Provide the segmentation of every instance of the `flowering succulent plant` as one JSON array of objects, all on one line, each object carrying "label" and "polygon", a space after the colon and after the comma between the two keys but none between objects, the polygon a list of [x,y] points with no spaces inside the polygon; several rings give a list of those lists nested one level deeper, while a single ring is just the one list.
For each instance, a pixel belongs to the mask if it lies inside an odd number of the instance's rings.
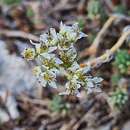
[{"label": "flowering succulent plant", "polygon": [[67,80],[66,84],[65,85],[65,89],[66,91],[60,94],[78,94],[81,87],[84,87],[88,92],[92,92],[96,90],[100,91],[100,83],[102,80],[102,78],[96,77],[94,77],[89,73],[91,69],[91,66],[81,67],[80,66],[78,62],[78,54],[74,46],[75,42],[83,37],[86,37],[87,35],[80,31],[78,24],[76,23],[71,26],[68,26],[62,23],[61,22],[59,32],[55,32],[57,31],[53,28],[49,28],[51,29],[46,33],[42,34],[40,37],[40,41],[39,43],[35,43],[31,42],[34,46],[34,48],[28,48],[23,51],[23,56],[28,60],[35,60],[38,66],[34,67],[33,71],[36,76],[41,84],[41,85],[45,87],[48,86],[56,88],[57,87],[56,80],[56,76],[60,74],[66,76]]}]

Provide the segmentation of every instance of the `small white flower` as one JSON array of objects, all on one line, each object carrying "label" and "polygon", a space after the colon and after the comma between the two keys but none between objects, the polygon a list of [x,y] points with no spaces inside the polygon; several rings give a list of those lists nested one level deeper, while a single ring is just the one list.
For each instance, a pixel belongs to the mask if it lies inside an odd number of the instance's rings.
[{"label": "small white flower", "polygon": [[[69,68],[68,69],[68,73],[66,75],[68,80],[70,80],[74,79],[76,81],[74,82],[81,85],[79,86],[83,85],[82,86],[86,85],[87,80],[88,76],[85,74],[89,73],[87,72],[91,70],[90,69],[89,67],[82,68],[77,64],[79,63],[74,62],[74,64]],[[91,81],[90,83],[92,83]]]},{"label": "small white flower", "polygon": [[68,49],[66,53],[68,57],[69,58],[73,61],[77,56],[77,52],[75,48],[73,47],[72,47]]},{"label": "small white flower", "polygon": [[72,42],[68,42],[66,38],[63,37],[65,36],[63,36],[59,33],[57,34],[59,42],[58,43],[58,49],[61,50],[66,50],[66,52],[69,48],[73,47],[73,43]]},{"label": "small white flower", "polygon": [[66,50],[72,46],[73,46],[74,43],[79,39],[83,37],[86,37],[87,35],[81,32],[80,31],[80,30],[77,23],[72,25],[73,26],[68,26],[64,24],[61,22],[60,26],[60,30],[58,34],[57,34],[59,41],[58,47],[59,46],[58,48],[61,50]]},{"label": "small white flower", "polygon": [[34,49],[32,48],[28,48],[24,49],[24,50],[22,54],[25,59],[29,60],[33,60],[34,59],[36,54]]},{"label": "small white flower", "polygon": [[80,31],[78,24],[76,23],[71,26],[67,26],[62,23],[60,25],[60,34],[65,35],[66,35],[67,40],[69,41],[76,42],[77,40],[83,38],[81,37],[86,37],[87,35]]},{"label": "small white flower", "polygon": [[59,38],[58,40],[58,36],[54,28],[50,28],[49,32],[47,33],[43,33],[45,34],[40,35],[40,41],[42,46],[51,47],[56,46],[58,42]]},{"label": "small white flower", "polygon": [[57,84],[56,86],[56,74],[51,71],[52,70],[48,70],[40,74],[39,79],[39,81],[43,87],[46,87],[48,84],[51,88],[52,87],[56,88]]},{"label": "small white flower", "polygon": [[76,94],[79,90],[81,87],[81,85],[79,81],[74,77],[71,77],[73,78],[69,80],[65,85],[66,91],[71,94]]},{"label": "small white flower", "polygon": [[65,51],[61,50],[59,53],[60,58],[63,62],[63,66],[66,68],[70,67],[72,65],[70,64],[74,64],[72,63],[76,60],[77,54],[76,50],[73,48],[68,49],[70,50]]},{"label": "small white flower", "polygon": [[43,68],[50,69],[56,72],[57,73],[59,73],[59,68],[62,63],[63,65],[63,63],[59,58],[54,55],[56,54],[51,54],[43,53],[45,54],[41,56],[40,61],[42,65]]}]

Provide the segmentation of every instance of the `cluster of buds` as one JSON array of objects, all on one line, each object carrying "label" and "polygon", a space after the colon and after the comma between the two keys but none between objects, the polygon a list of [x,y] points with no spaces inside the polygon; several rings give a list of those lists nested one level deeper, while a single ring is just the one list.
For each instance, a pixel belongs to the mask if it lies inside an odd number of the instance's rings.
[{"label": "cluster of buds", "polygon": [[100,83],[103,79],[99,77],[94,77],[89,73],[91,69],[91,66],[86,66],[88,67],[81,68],[78,62],[78,54],[74,46],[77,40],[81,39],[82,37],[86,37],[87,35],[80,31],[79,27],[77,23],[72,25],[73,26],[68,26],[61,23],[59,32],[55,32],[57,31],[53,28],[49,28],[51,29],[46,33],[42,34],[40,37],[40,41],[39,43],[35,43],[31,42],[34,46],[34,48],[28,48],[23,51],[23,56],[28,60],[35,60],[38,66],[34,67],[33,71],[35,75],[38,79],[42,86],[46,87],[47,86],[57,88],[56,79],[57,75],[62,75],[66,76],[67,80],[66,84],[65,85],[65,89],[66,91],[60,94],[78,94],[81,87],[83,87],[89,92],[95,91],[96,90],[100,91]]}]

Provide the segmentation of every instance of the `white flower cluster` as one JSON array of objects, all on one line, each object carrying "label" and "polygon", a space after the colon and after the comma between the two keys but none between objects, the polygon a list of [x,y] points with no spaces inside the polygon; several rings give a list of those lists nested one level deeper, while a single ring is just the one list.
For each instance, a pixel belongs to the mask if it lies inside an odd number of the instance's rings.
[{"label": "white flower cluster", "polygon": [[91,71],[91,66],[86,66],[88,67],[81,68],[77,61],[77,52],[74,46],[74,43],[79,39],[83,37],[86,37],[87,35],[81,32],[79,28],[77,23],[72,25],[73,26],[67,26],[62,23],[61,22],[59,32],[58,32],[53,28],[52,28],[47,32],[49,33],[45,33],[40,36],[40,42],[39,44],[31,42],[36,47],[34,48],[28,48],[24,50],[23,55],[27,60],[36,60],[38,65],[33,70],[34,74],[35,74],[39,81],[44,87],[49,86],[56,88],[57,87],[56,82],[56,78],[57,74],[61,74],[62,73],[67,79],[68,80],[65,86],[66,87],[66,91],[60,94],[78,94],[79,90],[81,86],[87,89],[89,93],[93,91],[92,90],[98,89],[102,80],[101,78],[96,77],[92,77],[89,73],[90,69]]}]

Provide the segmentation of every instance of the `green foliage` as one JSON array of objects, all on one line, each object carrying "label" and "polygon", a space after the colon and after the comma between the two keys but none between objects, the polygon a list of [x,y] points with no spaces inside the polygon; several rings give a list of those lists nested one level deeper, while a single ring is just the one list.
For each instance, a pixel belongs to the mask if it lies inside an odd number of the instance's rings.
[{"label": "green foliage", "polygon": [[115,108],[120,109],[122,109],[123,105],[125,104],[128,99],[128,92],[127,94],[126,90],[120,88],[116,88],[118,89],[114,92],[113,91],[110,97],[109,96],[109,101],[111,105]]},{"label": "green foliage", "polygon": [[85,26],[85,22],[84,19],[80,18],[81,19],[77,19],[79,20],[77,21],[79,25],[81,31],[82,30],[83,30]]},{"label": "green foliage", "polygon": [[126,11],[126,9],[123,5],[119,5],[115,7],[114,10],[115,13],[124,14]]},{"label": "green foliage", "polygon": [[34,12],[31,7],[28,7],[27,10],[27,16],[29,17],[33,17],[35,15]]},{"label": "green foliage", "polygon": [[129,53],[125,50],[119,50],[116,55],[115,59],[115,63],[114,63],[117,68],[118,68],[120,73],[122,74],[126,74],[128,70],[128,69],[130,66],[130,54],[127,54]]},{"label": "green foliage", "polygon": [[20,4],[22,0],[3,0],[3,4],[4,3],[8,5]]},{"label": "green foliage", "polygon": [[88,17],[93,20],[93,19],[98,18],[104,19],[106,16],[106,14],[101,4],[100,0],[90,0],[88,3],[87,9],[88,13]]},{"label": "green foliage", "polygon": [[118,83],[121,78],[122,77],[118,74],[114,74],[114,76],[113,74],[111,78],[112,86],[118,86]]},{"label": "green foliage", "polygon": [[55,97],[54,95],[52,102],[51,100],[50,108],[52,111],[57,112],[65,112],[65,114],[68,110],[70,106],[68,105],[70,104],[65,103],[61,97],[61,96],[56,95]]}]

